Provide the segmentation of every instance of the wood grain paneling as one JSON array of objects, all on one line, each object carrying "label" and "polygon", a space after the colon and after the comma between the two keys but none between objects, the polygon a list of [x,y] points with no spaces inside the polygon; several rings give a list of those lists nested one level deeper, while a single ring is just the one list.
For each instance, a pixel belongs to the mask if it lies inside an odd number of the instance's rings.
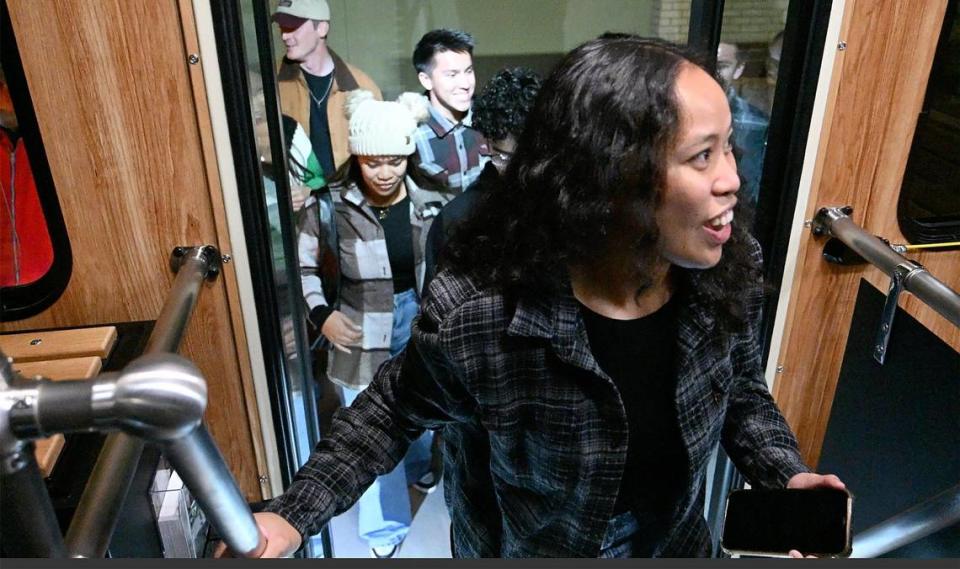
[{"label": "wood grain paneling", "polygon": [[[214,138],[202,65],[193,65],[189,67],[199,132],[203,151],[209,191],[220,250],[224,252],[230,251],[230,239],[214,145]],[[232,265],[226,265],[222,273],[228,300],[231,307],[230,316],[237,349],[241,383],[250,425],[259,426],[260,422],[246,333],[244,325],[237,277]],[[193,11],[192,0],[178,0],[183,32],[183,41],[187,51],[192,54],[200,54],[199,39]],[[253,440],[258,472],[264,474],[268,472],[263,439],[256,435]],[[263,497],[272,496],[269,479],[262,474],[259,478]]]},{"label": "wood grain paneling", "polygon": [[27,362],[14,361],[13,367],[16,372],[28,378],[40,376],[55,380],[62,380],[88,378],[98,374],[102,366],[102,358],[95,356],[81,357],[43,361]]},{"label": "wood grain paneling", "polygon": [[[9,0],[8,5],[74,255],[73,273],[65,293],[51,308],[32,318],[2,325],[6,331],[156,319],[173,279],[167,260],[175,245],[224,244],[216,222],[208,175],[178,6],[174,0]],[[180,352],[196,363],[208,381],[209,405],[205,420],[246,496],[256,500],[261,496],[254,440],[246,401],[240,357],[225,277],[204,286]]]},{"label": "wood grain paneling", "polygon": [[[848,48],[838,54],[826,119],[810,199],[806,206],[807,220],[822,206],[853,205],[853,220],[870,232],[896,239],[896,201],[946,6],[946,0],[916,2],[847,0],[841,36]],[[849,331],[859,280],[864,276],[886,288],[886,280],[878,278],[877,270],[862,266],[841,267],[823,262],[821,255],[823,242],[807,232],[802,236],[780,358],[783,369],[775,384],[775,397],[798,435],[804,457],[813,466],[818,460]],[[960,348],[960,339],[945,320],[910,299],[900,304],[956,348]],[[956,253],[921,255],[933,273],[947,282],[960,280],[960,264]]]},{"label": "wood grain paneling", "polygon": [[85,356],[95,356],[99,358],[107,358],[118,337],[116,327],[112,326],[104,327],[82,328],[63,330],[50,330],[33,333],[17,333],[0,335],[0,350],[7,356],[12,358],[19,363],[40,360],[52,360]]}]

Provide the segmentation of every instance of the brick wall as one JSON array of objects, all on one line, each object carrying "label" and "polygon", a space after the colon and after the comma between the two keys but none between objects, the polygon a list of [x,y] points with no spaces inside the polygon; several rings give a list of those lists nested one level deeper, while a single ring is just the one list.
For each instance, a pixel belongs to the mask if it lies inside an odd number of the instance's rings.
[{"label": "brick wall", "polygon": [[[734,43],[767,43],[775,35],[783,29],[785,12],[790,0],[725,0],[722,36],[723,41]],[[657,36],[676,42],[685,43],[687,39],[691,0],[653,0],[654,7],[652,11],[653,23],[652,28]]]},{"label": "brick wall", "polygon": [[654,6],[652,11],[653,23],[652,28],[657,36],[664,39],[680,43],[686,43],[688,31],[690,12],[690,0],[654,0]]}]

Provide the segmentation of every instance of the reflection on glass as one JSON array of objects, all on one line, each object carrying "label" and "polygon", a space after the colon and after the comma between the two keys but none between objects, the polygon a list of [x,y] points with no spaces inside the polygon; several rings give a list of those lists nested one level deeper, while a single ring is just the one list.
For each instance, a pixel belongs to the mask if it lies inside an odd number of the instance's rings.
[{"label": "reflection on glass", "polygon": [[277,177],[286,175],[287,169],[273,163],[274,144],[282,144],[283,140],[271,141],[266,107],[254,16],[253,1],[241,2],[241,10],[252,123],[264,194],[269,232],[273,276],[278,296],[279,324],[283,340],[283,349],[286,361],[284,368],[287,400],[284,405],[290,412],[289,432],[293,434],[293,440],[287,441],[294,450],[297,464],[302,464],[319,439],[319,430],[315,408],[312,374],[307,364],[310,360],[304,334],[300,307],[302,303],[294,245],[295,229],[292,222],[284,225],[281,210],[281,200],[288,187]]},{"label": "reflection on glass", "polygon": [[898,205],[898,220],[901,231],[911,244],[953,244],[952,250],[960,239],[960,190],[957,185],[957,179],[960,174],[960,163],[957,159],[956,149],[960,141],[960,27],[957,23],[958,2],[952,2],[945,17],[940,43],[929,81],[923,108],[914,134]]},{"label": "reflection on glass", "polygon": [[717,53],[717,70],[723,81],[730,101],[739,173],[741,177],[740,199],[750,205],[755,205],[759,196],[769,123],[782,48],[782,35],[788,2],[780,0],[764,4],[728,2],[724,9],[721,40]]}]

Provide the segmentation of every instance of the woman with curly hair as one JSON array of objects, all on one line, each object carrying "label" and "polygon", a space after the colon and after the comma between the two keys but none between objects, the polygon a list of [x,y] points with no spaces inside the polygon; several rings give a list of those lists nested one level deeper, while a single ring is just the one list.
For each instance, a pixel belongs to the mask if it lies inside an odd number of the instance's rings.
[{"label": "woman with curly hair", "polygon": [[761,291],[758,247],[735,216],[739,178],[731,147],[731,114],[723,89],[697,56],[671,44],[622,34],[592,40],[569,53],[546,80],[500,188],[479,206],[451,240],[445,263],[430,286],[406,352],[387,362],[347,415],[341,416],[287,491],[260,518],[271,554],[288,551],[350,504],[375,475],[391,465],[424,428],[443,429],[446,495],[452,519],[453,554],[462,557],[568,557],[701,556],[709,554],[709,533],[703,518],[704,479],[711,452],[719,441],[754,487],[843,487],[836,477],[813,474],[802,462],[795,439],[768,392],[761,370],[758,332]]}]

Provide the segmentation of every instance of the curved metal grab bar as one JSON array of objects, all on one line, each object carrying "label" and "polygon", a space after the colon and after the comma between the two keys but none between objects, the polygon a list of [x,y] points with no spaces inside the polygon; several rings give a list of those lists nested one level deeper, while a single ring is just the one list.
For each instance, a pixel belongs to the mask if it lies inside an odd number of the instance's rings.
[{"label": "curved metal grab bar", "polygon": [[923,538],[960,521],[960,484],[939,494],[858,534],[854,537],[851,557],[860,558],[871,558],[880,556]]},{"label": "curved metal grab bar", "polygon": [[[104,557],[145,444],[140,437],[158,442],[225,541],[238,555],[255,556],[263,549],[263,540],[249,509],[201,419],[207,402],[205,381],[191,362],[170,353],[177,351],[204,280],[214,280],[220,271],[220,253],[212,246],[174,249],[170,263],[177,276],[149,340],[144,354],[118,373],[104,373],[94,381],[28,382],[17,376],[0,352],[0,448],[5,507],[12,507],[24,523],[8,527],[9,516],[4,516],[4,535],[17,535],[15,549],[23,555]],[[45,491],[28,439],[60,432],[121,429],[107,438],[63,542],[50,501]],[[26,509],[6,500],[15,494],[23,505],[34,504]]]},{"label": "curved metal grab bar", "polygon": [[[149,354],[136,359],[120,372],[103,374],[95,380],[16,382],[14,387],[3,392],[9,433],[19,439],[31,439],[61,432],[120,429],[129,435],[160,443],[171,464],[179,472],[209,518],[231,549],[241,555],[255,555],[263,548],[263,541],[247,505],[202,421],[207,401],[206,383],[199,371],[190,361],[173,354]],[[99,535],[104,524],[102,520],[90,532]]]},{"label": "curved metal grab bar", "polygon": [[[143,448],[143,441],[121,432],[108,435],[82,495],[66,536],[67,546],[73,557],[100,558],[104,556],[138,464]],[[198,247],[175,247],[171,254],[170,267],[177,275],[148,341],[144,353],[176,353],[198,298],[203,281],[215,279],[220,271],[220,254],[215,247],[207,245]]]},{"label": "curved metal grab bar", "polygon": [[813,221],[812,229],[815,235],[829,235],[839,240],[865,260],[882,270],[887,275],[896,278],[903,278],[902,286],[953,324],[960,327],[960,295],[931,274],[919,264],[895,252],[887,243],[865,231],[854,223],[848,214],[853,210],[847,208],[829,207],[820,209]]}]

